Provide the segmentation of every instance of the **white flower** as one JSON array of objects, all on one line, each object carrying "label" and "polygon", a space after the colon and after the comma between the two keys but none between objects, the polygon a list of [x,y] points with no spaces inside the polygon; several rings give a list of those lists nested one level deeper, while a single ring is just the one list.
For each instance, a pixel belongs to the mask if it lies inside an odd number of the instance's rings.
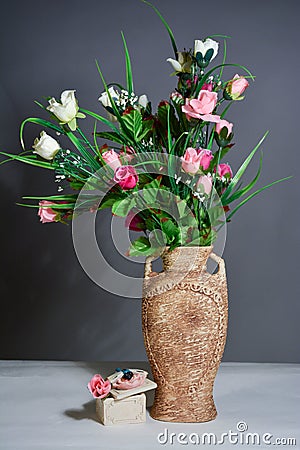
[{"label": "white flower", "polygon": [[[108,94],[105,90],[100,96],[98,100],[100,101],[105,108],[108,107],[112,107],[112,105]],[[120,96],[119,92],[117,91],[112,87],[111,86],[108,90],[113,100],[118,100]]]},{"label": "white flower", "polygon": [[84,118],[86,116],[83,114],[78,112],[79,109],[77,101],[75,97],[75,90],[67,90],[61,93],[61,103],[57,102],[55,98],[52,97],[49,101],[49,106],[46,108],[50,111],[58,118],[61,124],[67,124],[72,131],[76,130],[76,117],[80,118]]},{"label": "white flower", "polygon": [[167,61],[168,62],[171,64],[174,70],[174,71],[179,72],[181,72],[181,64],[176,60],[172,58],[168,58]]},{"label": "white flower", "polygon": [[188,52],[178,52],[178,60],[176,60],[172,58],[168,58],[167,60],[172,66],[175,72],[183,72],[190,73],[191,69],[192,62],[192,58]]},{"label": "white flower", "polygon": [[33,145],[31,146],[35,149],[34,153],[36,153],[43,158],[47,160],[52,160],[60,148],[60,146],[58,142],[44,131],[43,130],[40,134],[40,138],[36,138]]},{"label": "white flower", "polygon": [[147,95],[144,94],[140,96],[138,100],[138,103],[141,107],[146,108],[148,103],[148,100]]},{"label": "white flower", "polygon": [[198,52],[201,52],[203,58],[204,58],[208,50],[211,49],[213,50],[213,54],[211,58],[210,57],[210,61],[214,59],[217,55],[218,51],[219,43],[209,38],[208,38],[204,40],[195,40],[194,47],[194,53],[195,57]]}]

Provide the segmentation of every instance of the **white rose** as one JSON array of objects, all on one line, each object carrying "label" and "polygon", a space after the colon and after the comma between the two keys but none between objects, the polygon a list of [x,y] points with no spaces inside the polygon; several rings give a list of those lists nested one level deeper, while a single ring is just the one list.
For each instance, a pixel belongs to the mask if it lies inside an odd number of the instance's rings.
[{"label": "white rose", "polygon": [[[100,101],[105,108],[108,107],[112,107],[112,105],[109,97],[106,91],[104,91],[100,96],[98,100]],[[120,94],[112,87],[111,86],[108,90],[111,96],[114,100],[118,100],[120,96]]]},{"label": "white rose", "polygon": [[44,131],[43,130],[40,134],[40,138],[36,138],[33,145],[31,146],[35,149],[34,153],[36,153],[43,158],[47,160],[52,160],[60,148],[60,146],[58,142]]},{"label": "white rose", "polygon": [[201,52],[201,53],[204,59],[206,53],[209,49],[213,49],[213,54],[210,60],[213,60],[217,55],[218,51],[219,43],[209,38],[208,38],[204,40],[195,40],[194,47],[194,54],[196,57],[197,52]]},{"label": "white rose", "polygon": [[58,118],[61,124],[68,124],[71,130],[76,130],[76,117],[80,118],[84,118],[86,116],[83,114],[78,112],[79,109],[77,101],[75,97],[75,90],[67,90],[61,93],[61,103],[57,102],[55,98],[52,97],[49,101],[49,106],[46,108],[50,111]]},{"label": "white rose", "polygon": [[140,96],[138,100],[138,103],[141,107],[146,108],[148,103],[148,100],[147,95],[144,94]]}]

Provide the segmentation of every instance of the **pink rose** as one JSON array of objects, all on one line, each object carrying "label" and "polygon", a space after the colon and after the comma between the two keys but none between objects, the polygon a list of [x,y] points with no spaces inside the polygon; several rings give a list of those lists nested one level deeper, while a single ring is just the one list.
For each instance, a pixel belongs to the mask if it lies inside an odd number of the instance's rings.
[{"label": "pink rose", "polygon": [[249,86],[249,82],[242,76],[238,76],[240,75],[236,74],[231,81],[228,82],[226,87],[226,91],[233,100],[240,100],[244,97],[241,97],[247,87]]},{"label": "pink rose", "polygon": [[92,377],[92,378],[88,384],[88,388],[94,398],[102,398],[106,397],[109,393],[111,389],[111,384],[109,380],[104,380],[101,375],[97,374]]},{"label": "pink rose", "polygon": [[212,92],[209,90],[201,90],[199,94],[198,99],[186,99],[185,105],[182,106],[182,110],[186,115],[188,119],[192,118],[196,118],[211,122],[217,122],[220,120],[220,116],[215,115],[211,114],[215,107],[217,103],[218,97],[216,92]]},{"label": "pink rose", "polygon": [[128,228],[133,231],[140,231],[144,229],[145,229],[145,224],[143,220],[139,215],[134,212],[130,211],[126,217],[125,222],[125,227]]},{"label": "pink rose", "polygon": [[201,157],[196,149],[190,147],[188,148],[187,148],[184,154],[181,158],[182,164],[182,169],[187,173],[194,174],[199,170],[200,166],[200,161]]},{"label": "pink rose", "polygon": [[102,155],[103,160],[106,162],[107,166],[108,165],[114,170],[121,166],[121,163],[119,155],[113,149],[103,152]]},{"label": "pink rose", "polygon": [[199,154],[200,158],[200,166],[201,166],[203,170],[207,170],[209,168],[211,161],[213,158],[212,152],[210,150],[204,149],[198,149],[200,150]]},{"label": "pink rose", "polygon": [[232,133],[233,124],[227,121],[222,119],[217,124],[216,122],[216,126],[215,131],[219,134],[220,134],[222,129],[225,127],[228,129],[227,137],[230,133]]},{"label": "pink rose", "polygon": [[119,184],[121,188],[125,190],[134,188],[136,185],[138,181],[138,176],[134,167],[130,165],[126,165],[128,166],[122,166],[118,167],[115,171],[114,177],[114,181]]},{"label": "pink rose", "polygon": [[218,176],[219,174],[220,178],[225,177],[231,179],[233,175],[231,167],[227,164],[219,164],[218,167]]},{"label": "pink rose", "polygon": [[40,201],[39,204],[40,207],[38,211],[38,214],[42,223],[46,223],[55,222],[56,220],[57,214],[53,209],[49,207],[48,208],[45,206],[49,205],[53,206],[53,202],[44,200],[42,201]]},{"label": "pink rose", "polygon": [[144,373],[134,373],[131,379],[129,380],[122,378],[113,383],[113,388],[121,390],[127,390],[135,388],[141,386],[144,382],[146,378],[146,372]]},{"label": "pink rose", "polygon": [[208,195],[210,194],[212,187],[212,177],[207,175],[201,175],[198,180],[196,184],[196,190],[199,191],[203,192]]}]

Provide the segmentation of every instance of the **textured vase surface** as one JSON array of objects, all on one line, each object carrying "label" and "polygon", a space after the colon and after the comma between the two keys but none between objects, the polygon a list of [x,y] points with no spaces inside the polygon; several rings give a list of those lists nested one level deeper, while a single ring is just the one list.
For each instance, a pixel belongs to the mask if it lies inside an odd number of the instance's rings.
[{"label": "textured vase surface", "polygon": [[[213,397],[213,385],[223,353],[226,339],[228,308],[226,275],[224,261],[212,252],[212,247],[179,247],[170,252],[166,250],[162,255],[164,270],[159,276],[152,272],[150,257],[146,260],[143,290],[142,320],[145,345],[154,379],[158,386],[155,392],[155,398],[150,413],[154,419],[171,422],[206,422],[214,419],[217,413]],[[218,272],[212,275],[205,268],[209,257],[218,263]]]}]

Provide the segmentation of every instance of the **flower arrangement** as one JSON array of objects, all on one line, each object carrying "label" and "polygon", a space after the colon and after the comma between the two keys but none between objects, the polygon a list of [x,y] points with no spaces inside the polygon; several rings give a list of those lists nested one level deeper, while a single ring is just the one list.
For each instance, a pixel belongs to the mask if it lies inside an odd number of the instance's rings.
[{"label": "flower arrangement", "polygon": [[[211,36],[194,42],[193,47],[183,51],[178,51],[173,32],[158,10],[148,2],[143,1],[155,10],[168,32],[174,53],[174,58],[167,58],[179,82],[167,101],[161,101],[155,112],[146,94],[138,95],[134,92],[131,62],[125,37],[122,32],[126,65],[126,87],[114,82],[107,84],[97,62],[97,67],[105,88],[98,100],[106,112],[105,116],[79,107],[74,90],[63,90],[59,101],[50,97],[46,106],[37,102],[44,112],[50,114],[50,119],[30,118],[23,121],[20,131],[23,153],[17,155],[1,152],[9,160],[16,160],[53,171],[58,185],[58,194],[45,197],[22,197],[37,203],[24,205],[38,208],[38,214],[42,223],[59,222],[66,223],[82,211],[94,211],[110,207],[114,215],[126,217],[125,224],[130,230],[141,231],[145,234],[133,241],[129,250],[130,255],[153,255],[162,245],[167,245],[172,249],[179,246],[195,245],[208,246],[214,242],[219,228],[229,221],[238,210],[252,198],[264,190],[286,178],[274,182],[249,193],[258,181],[261,170],[261,160],[257,173],[251,182],[242,187],[241,178],[267,134],[267,132],[247,157],[235,175],[226,158],[234,143],[234,125],[227,118],[230,107],[236,102],[242,100],[250,81],[254,79],[249,70],[244,66],[226,63],[226,36]],[[29,122],[43,127],[31,148],[27,151],[23,138],[24,127]],[[92,140],[82,131],[80,121],[88,116],[96,120]],[[221,64],[211,67],[219,52],[218,37],[224,38],[224,54]],[[223,79],[224,67],[235,68],[230,79]],[[69,139],[71,146],[66,148],[60,143],[60,134]],[[98,392],[98,385],[105,389],[105,382],[91,385],[91,389]],[[97,123],[104,124],[109,130],[97,131]],[[96,192],[99,188],[103,194],[97,203]],[[232,208],[231,203],[241,201]],[[68,188],[70,193],[61,193]]]}]

